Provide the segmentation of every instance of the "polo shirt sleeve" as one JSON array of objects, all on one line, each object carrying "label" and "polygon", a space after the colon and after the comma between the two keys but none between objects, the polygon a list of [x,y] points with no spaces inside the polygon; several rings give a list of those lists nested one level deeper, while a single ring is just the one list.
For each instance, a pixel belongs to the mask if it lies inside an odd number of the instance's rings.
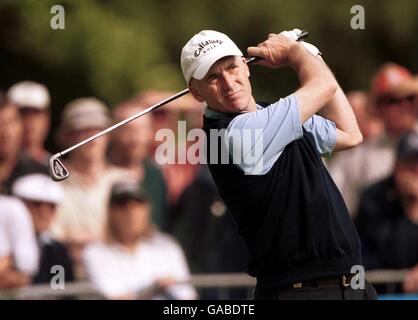
[{"label": "polo shirt sleeve", "polygon": [[336,143],[336,126],[334,122],[317,115],[314,115],[304,123],[303,126],[307,132],[311,133],[314,139],[316,148],[322,156],[330,156]]},{"label": "polo shirt sleeve", "polygon": [[265,108],[252,112],[242,114],[234,118],[227,127],[227,136],[230,155],[232,156],[233,163],[242,169],[246,174],[253,175],[262,175],[269,171],[281,154],[286,146],[293,141],[302,137],[303,133],[297,100],[294,93],[272,104]]}]

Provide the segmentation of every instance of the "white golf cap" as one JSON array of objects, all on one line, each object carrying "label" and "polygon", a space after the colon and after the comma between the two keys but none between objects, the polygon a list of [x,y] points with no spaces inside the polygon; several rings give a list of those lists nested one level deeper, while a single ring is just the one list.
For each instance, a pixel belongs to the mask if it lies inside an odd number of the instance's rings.
[{"label": "white golf cap", "polygon": [[227,56],[243,56],[242,52],[228,36],[219,32],[211,30],[203,30],[191,38],[187,44],[183,47],[181,55],[181,65],[184,77],[187,83],[189,83],[192,77],[199,80],[204,78],[212,65],[218,60]]},{"label": "white golf cap", "polygon": [[109,116],[109,112],[105,104],[96,98],[91,97],[89,98],[81,98],[74,100],[65,106],[62,116],[62,123],[63,127],[67,130],[77,130],[97,128],[105,128],[110,125],[111,121]]},{"label": "white golf cap", "polygon": [[42,84],[30,81],[24,81],[15,84],[8,89],[7,96],[10,101],[15,104],[20,108],[30,108],[42,110],[48,110],[50,103],[50,97],[48,89]]},{"label": "white golf cap", "polygon": [[12,187],[12,194],[20,198],[29,200],[42,202],[51,203],[58,205],[60,204],[63,198],[64,194],[62,187],[58,184],[52,181],[48,175],[44,174],[37,173],[35,174],[29,174],[17,179],[14,183]]}]

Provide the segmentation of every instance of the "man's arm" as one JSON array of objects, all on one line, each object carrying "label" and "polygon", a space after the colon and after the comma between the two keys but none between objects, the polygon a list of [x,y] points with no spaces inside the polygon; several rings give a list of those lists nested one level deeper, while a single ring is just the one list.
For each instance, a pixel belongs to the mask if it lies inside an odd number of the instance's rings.
[{"label": "man's arm", "polygon": [[[247,174],[264,174],[268,172],[283,151],[286,146],[294,140],[301,138],[303,134],[302,124],[300,122],[299,109],[295,94],[290,95],[262,109],[259,109],[255,112],[249,112],[241,114],[233,119],[229,124],[227,128],[227,140],[229,144],[229,151],[233,157],[240,155],[240,160],[233,162]],[[242,139],[243,144],[241,149],[241,143],[236,143],[249,132],[249,128],[253,133],[253,137],[248,137]]]},{"label": "man's arm", "polygon": [[290,64],[297,72],[301,87],[295,94],[298,102],[301,123],[305,123],[309,119],[316,113],[319,112],[321,116],[332,121],[336,124],[336,143],[334,149],[335,151],[344,150],[355,146],[362,142],[362,136],[358,127],[357,122],[351,107],[343,92],[331,72],[321,58],[313,56],[309,51],[304,48],[302,44],[290,39],[283,35],[270,34],[268,40],[255,47],[248,48],[248,54],[263,58],[256,63],[269,67],[276,68],[285,64]]},{"label": "man's arm", "polygon": [[336,91],[338,85],[333,75],[324,62],[314,56],[299,43],[281,34],[270,34],[268,39],[256,47],[249,47],[247,51],[249,55],[262,58],[255,63],[272,68],[277,68],[284,65],[289,64],[297,73],[301,87],[295,93],[298,103],[301,123],[304,123],[316,113],[327,103],[332,99]]},{"label": "man's arm", "polygon": [[336,143],[333,151],[340,151],[355,147],[362,142],[363,138],[357,123],[357,121],[351,106],[340,86],[339,85],[332,99],[319,111],[320,115],[325,118],[334,122],[336,126]]}]

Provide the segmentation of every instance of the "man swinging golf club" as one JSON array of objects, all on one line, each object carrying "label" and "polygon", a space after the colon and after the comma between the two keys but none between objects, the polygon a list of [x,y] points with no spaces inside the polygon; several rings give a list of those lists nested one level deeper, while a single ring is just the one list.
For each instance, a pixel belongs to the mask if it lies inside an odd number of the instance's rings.
[{"label": "man swinging golf club", "polygon": [[[224,34],[206,29],[193,36],[182,49],[181,64],[184,77],[192,94],[198,101],[207,103],[204,119],[204,128],[207,138],[207,157],[210,169],[220,195],[236,220],[241,235],[245,241],[249,252],[248,273],[257,278],[255,299],[372,299],[376,297],[373,287],[366,281],[364,289],[355,290],[350,284],[354,275],[350,273],[351,268],[361,264],[359,239],[342,198],[321,160],[321,155],[354,147],[363,140],[351,108],[342,90],[315,47],[307,43],[295,41],[301,31],[296,29],[278,34],[270,34],[267,40],[254,47],[248,48],[248,55],[261,58],[255,63],[271,68],[289,65],[295,70],[300,82],[300,88],[295,92],[273,103],[257,103],[252,95],[249,69],[241,52],[232,40]],[[243,147],[234,143],[237,131],[262,129],[262,135],[255,139],[245,139]],[[224,163],[220,158],[222,154],[211,156],[211,150],[227,147],[231,161]],[[245,161],[249,154],[261,145],[263,149],[262,156],[252,161]],[[221,139],[211,134],[211,130],[224,130],[225,134]],[[237,153],[241,153],[241,162],[233,161]]]},{"label": "man swinging golf club", "polygon": [[[70,175],[70,173],[60,160],[61,157],[99,138],[134,120],[163,106],[189,93],[191,91],[187,88],[149,107],[144,110],[133,115],[81,141],[71,146],[66,149],[51,156],[49,160],[49,173],[51,178],[55,181],[61,181],[67,179]],[[308,33],[305,31],[301,31],[298,35],[296,40],[299,41],[308,36]],[[256,57],[251,57],[246,60],[247,64],[253,63],[259,59]]]},{"label": "man swinging golf club", "polygon": [[[193,37],[183,48],[181,59],[183,72],[188,88],[105,130],[51,157],[50,162],[50,173],[53,180],[60,181],[68,177],[69,173],[59,160],[61,156],[109,132],[190,92],[198,101],[205,101],[208,105],[205,112],[204,127],[208,141],[208,159],[211,159],[211,144],[223,144],[230,148],[230,159],[241,153],[240,162],[224,164],[219,158],[209,162],[209,166],[221,196],[237,221],[240,232],[247,244],[249,254],[248,273],[258,278],[254,297],[261,299],[294,299],[298,298],[315,299],[375,299],[375,290],[365,281],[365,289],[355,290],[350,284],[352,280],[351,267],[361,265],[359,240],[341,196],[323,164],[319,156],[353,147],[360,143],[362,138],[350,106],[332,74],[318,55],[318,50],[310,44],[297,42],[302,36],[300,29],[279,34],[270,34],[268,39],[257,46],[248,48],[248,54],[256,57],[259,64],[272,68],[276,68],[288,64],[296,70],[301,86],[296,92],[272,104],[256,103],[252,95],[247,64],[253,62],[253,58],[246,61],[237,47],[226,35],[213,31],[203,31]],[[244,141],[245,147],[231,143],[234,133],[246,130],[262,130],[261,139]],[[223,141],[211,141],[210,130],[224,130],[228,133]],[[245,161],[256,147],[263,147],[262,156],[252,161]]]}]

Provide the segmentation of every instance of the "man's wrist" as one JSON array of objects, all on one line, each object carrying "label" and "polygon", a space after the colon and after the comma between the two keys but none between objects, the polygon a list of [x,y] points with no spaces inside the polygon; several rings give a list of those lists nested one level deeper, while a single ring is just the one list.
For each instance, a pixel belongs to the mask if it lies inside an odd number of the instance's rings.
[{"label": "man's wrist", "polygon": [[288,62],[291,67],[295,68],[299,67],[303,60],[307,55],[311,55],[303,46],[300,42],[295,42],[290,46],[288,54]]}]

